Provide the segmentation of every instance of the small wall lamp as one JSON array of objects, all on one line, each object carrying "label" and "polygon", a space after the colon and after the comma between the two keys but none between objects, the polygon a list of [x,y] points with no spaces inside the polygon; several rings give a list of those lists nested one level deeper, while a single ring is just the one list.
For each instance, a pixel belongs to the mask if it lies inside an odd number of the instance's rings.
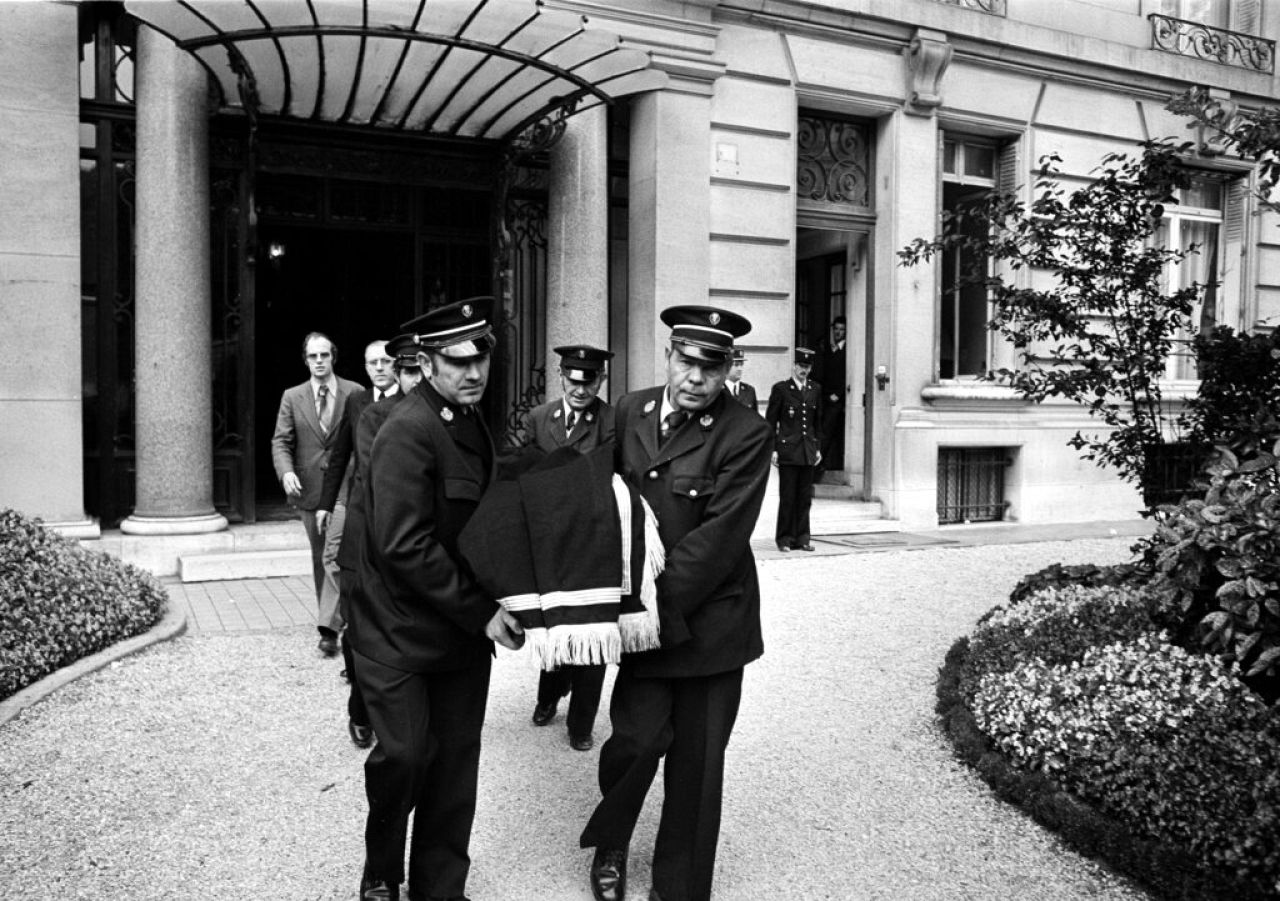
[{"label": "small wall lamp", "polygon": [[879,391],[884,391],[890,381],[890,377],[886,366],[881,365],[876,367],[875,378]]}]

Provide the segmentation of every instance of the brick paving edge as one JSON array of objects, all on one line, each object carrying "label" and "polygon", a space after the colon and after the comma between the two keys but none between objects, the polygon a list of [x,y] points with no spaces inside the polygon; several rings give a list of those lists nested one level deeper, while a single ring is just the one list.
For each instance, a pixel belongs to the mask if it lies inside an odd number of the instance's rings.
[{"label": "brick paving edge", "polygon": [[186,612],[171,600],[165,615],[162,620],[145,633],[124,640],[66,666],[27,686],[0,703],[0,727],[15,718],[24,710],[43,700],[60,688],[82,677],[104,668],[112,663],[159,643],[178,637],[187,630]]}]

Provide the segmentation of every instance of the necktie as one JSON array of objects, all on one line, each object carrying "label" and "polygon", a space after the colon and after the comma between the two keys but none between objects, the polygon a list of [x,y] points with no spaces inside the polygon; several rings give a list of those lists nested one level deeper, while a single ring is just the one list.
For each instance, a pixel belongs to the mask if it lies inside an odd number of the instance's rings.
[{"label": "necktie", "polygon": [[688,417],[688,413],[682,410],[675,410],[665,416],[662,422],[660,430],[660,446],[666,443],[667,439],[676,431],[678,430]]},{"label": "necktie", "polygon": [[331,410],[328,403],[328,396],[329,390],[327,386],[321,385],[318,390],[317,407],[317,412],[322,432],[328,434],[331,423]]},{"label": "necktie", "polygon": [[576,411],[570,411],[566,419],[566,436],[571,434],[576,423],[577,417]]}]

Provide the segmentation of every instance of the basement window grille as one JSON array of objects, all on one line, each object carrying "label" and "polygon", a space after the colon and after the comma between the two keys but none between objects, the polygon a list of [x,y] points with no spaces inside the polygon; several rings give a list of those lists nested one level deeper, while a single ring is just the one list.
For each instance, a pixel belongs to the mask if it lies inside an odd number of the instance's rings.
[{"label": "basement window grille", "polygon": [[1012,463],[1005,448],[940,447],[938,457],[937,490],[937,512],[940,524],[1002,521],[1008,504],[1005,498],[1005,472]]}]

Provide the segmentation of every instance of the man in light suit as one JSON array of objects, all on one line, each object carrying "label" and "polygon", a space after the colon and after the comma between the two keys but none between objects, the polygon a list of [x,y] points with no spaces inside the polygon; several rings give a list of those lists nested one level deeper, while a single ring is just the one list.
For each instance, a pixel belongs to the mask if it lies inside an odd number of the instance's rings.
[{"label": "man in light suit", "polygon": [[600,801],[581,835],[580,846],[597,848],[590,867],[591,890],[596,901],[621,901],[625,896],[628,846],[648,790],[663,756],[665,792],[653,855],[651,899],[666,901],[709,901],[720,825],[725,754],[739,707],[745,665],[763,654],[759,586],[750,537],[766,491],[771,448],[770,431],[764,419],[740,406],[723,389],[735,338],[748,333],[751,323],[736,313],[705,306],[677,306],[664,310],[660,318],[673,329],[666,355],[666,384],[622,396],[616,407],[615,470],[642,495],[655,513],[666,554],[665,568],[657,581],[661,648],[623,655],[610,702],[612,734],[602,747],[599,768]]},{"label": "man in light suit", "polygon": [[322,519],[317,517],[325,475],[348,396],[361,390],[357,383],[337,377],[334,371],[338,349],[326,335],[314,331],[304,338],[304,362],[310,373],[308,381],[283,391],[272,443],[272,455],[275,471],[290,502],[299,510],[310,545],[318,607],[319,652],[327,658],[338,654],[337,635],[342,626],[336,570],[329,574],[324,567],[324,531]]},{"label": "man in light suit", "polygon": [[736,348],[733,352],[732,363],[728,375],[725,388],[738,402],[755,412],[758,412],[758,400],[755,388],[742,380],[743,371],[745,363],[745,352]]},{"label": "man in light suit", "polygon": [[[530,412],[528,427],[533,445],[548,453],[570,446],[584,454],[614,441],[614,409],[598,396],[606,377],[605,366],[614,353],[588,345],[564,345],[553,349],[561,357],[560,372],[563,397],[540,405]],[[552,723],[560,697],[571,695],[566,724],[571,748],[587,752],[594,746],[593,727],[599,705],[605,673],[605,664],[573,666],[566,665],[540,675],[537,699],[532,721],[537,727]]]}]

